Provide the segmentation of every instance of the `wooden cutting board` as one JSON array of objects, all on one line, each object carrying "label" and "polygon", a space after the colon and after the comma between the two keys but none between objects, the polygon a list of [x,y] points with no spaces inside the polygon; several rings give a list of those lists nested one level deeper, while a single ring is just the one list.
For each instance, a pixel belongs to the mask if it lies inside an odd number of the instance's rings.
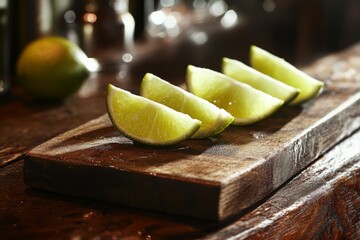
[{"label": "wooden cutting board", "polygon": [[105,200],[125,205],[181,215],[216,220],[223,220],[238,213],[264,198],[331,147],[360,127],[360,47],[358,46],[356,53],[328,56],[305,70],[315,77],[326,82],[325,90],[317,99],[301,107],[284,107],[273,116],[257,124],[245,127],[232,126],[216,137],[203,140],[187,140],[177,145],[168,147],[152,147],[136,144],[121,135],[111,124],[107,115],[101,117],[63,134],[31,150],[26,156],[24,171],[26,183],[30,186],[55,192],[79,197]]}]

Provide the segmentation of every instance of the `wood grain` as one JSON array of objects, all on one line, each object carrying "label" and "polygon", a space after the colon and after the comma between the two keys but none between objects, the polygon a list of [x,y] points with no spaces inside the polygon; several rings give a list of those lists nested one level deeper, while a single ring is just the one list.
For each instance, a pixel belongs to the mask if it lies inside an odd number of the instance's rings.
[{"label": "wood grain", "polygon": [[[285,107],[275,115],[260,123],[247,127],[231,127],[215,138],[204,140],[187,140],[178,145],[166,148],[154,148],[136,144],[119,134],[111,125],[106,115],[90,122],[51,140],[30,151],[27,155],[25,163],[25,182],[31,186],[74,196],[100,199],[137,207],[201,218],[223,220],[240,212],[265,197],[342,139],[360,127],[360,80],[359,76],[360,62],[358,55],[345,55],[328,56],[305,70],[327,84],[325,90],[319,98],[301,107]],[[360,52],[358,45],[354,52]]]},{"label": "wood grain", "polygon": [[359,146],[360,140],[360,131],[353,136],[341,143],[290,181],[283,187],[269,198],[263,201],[261,205],[241,217],[233,223],[216,232],[216,234],[208,234],[203,239],[226,239],[230,236],[234,239],[358,239],[360,235],[360,150]]},{"label": "wood grain", "polygon": [[0,172],[0,221],[1,239],[102,239],[149,239],[154,240],[169,239],[173,240],[198,239],[344,239],[358,239],[360,235],[360,195],[360,149],[358,145],[360,141],[360,131],[346,139],[278,189],[275,193],[231,219],[221,223],[189,218],[185,218],[122,206],[99,201],[90,201],[74,198],[26,187],[23,181],[23,161],[16,162],[3,168]]}]

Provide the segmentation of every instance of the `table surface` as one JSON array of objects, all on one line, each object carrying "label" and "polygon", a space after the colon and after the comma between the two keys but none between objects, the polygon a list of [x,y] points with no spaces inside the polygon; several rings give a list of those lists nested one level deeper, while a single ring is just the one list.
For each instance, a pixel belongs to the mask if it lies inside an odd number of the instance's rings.
[{"label": "table surface", "polygon": [[[144,66],[169,77],[177,75],[171,67],[163,70],[158,62],[144,61],[133,62],[133,69],[124,79],[113,73],[103,73],[93,74],[77,94],[60,103],[45,103],[33,100],[22,93],[16,86],[8,97],[0,99],[0,239],[184,239],[267,239],[271,238],[298,239],[330,238],[335,239],[355,239],[360,237],[360,137],[360,130],[356,131],[320,157],[268,196],[234,217],[223,222],[217,222],[158,213],[97,201],[72,198],[30,188],[23,183],[23,156],[27,151],[53,137],[99,116],[106,112],[104,100],[106,84],[114,83],[136,93]],[[338,77],[347,77],[360,78],[360,69],[346,68],[353,61],[360,61],[360,43],[341,52],[330,55],[308,67],[312,71],[328,71],[328,75],[343,73]],[[155,50],[151,48],[142,50],[144,59],[156,52],[166,51],[162,47]],[[181,83],[178,77],[174,77],[174,83]]]}]

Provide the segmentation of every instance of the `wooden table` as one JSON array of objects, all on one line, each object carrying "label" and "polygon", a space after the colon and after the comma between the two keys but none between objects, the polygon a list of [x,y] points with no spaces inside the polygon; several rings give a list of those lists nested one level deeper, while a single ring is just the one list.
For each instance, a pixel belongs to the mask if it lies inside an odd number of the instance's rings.
[{"label": "wooden table", "polygon": [[[10,96],[0,101],[0,239],[156,239],[311,239],[355,239],[360,237],[360,130],[356,131],[339,143],[277,189],[273,193],[231,219],[221,222],[210,221],[164,214],[101,202],[84,200],[33,189],[26,186],[23,181],[23,155],[32,148],[49,139],[105,113],[105,87],[107,83],[115,83],[136,93],[141,72],[134,62],[134,70],[125,78],[119,78],[116,74],[100,73],[91,77],[77,95],[72,97],[61,103],[43,103],[32,100],[23,95],[18,88],[14,88]],[[360,78],[360,68],[342,68],[346,66],[360,66],[352,61],[360,61],[360,45],[358,44],[342,52],[330,55],[308,67],[306,70],[327,76]],[[161,72],[160,66],[146,62],[145,66],[156,72]],[[176,75],[170,68],[162,74],[170,77]],[[179,75],[173,82],[180,82]],[[354,69],[347,72],[343,69]],[[142,61],[138,66],[144,66]],[[149,50],[148,55],[154,54]]]}]

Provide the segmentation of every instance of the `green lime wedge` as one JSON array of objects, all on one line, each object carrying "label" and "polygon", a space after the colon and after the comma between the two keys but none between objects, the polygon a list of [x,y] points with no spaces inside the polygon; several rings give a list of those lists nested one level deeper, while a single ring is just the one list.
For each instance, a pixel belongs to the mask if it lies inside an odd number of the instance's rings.
[{"label": "green lime wedge", "polygon": [[284,101],[276,98],[252,87],[250,85],[239,82],[223,74],[209,69],[196,67],[191,65],[187,67],[186,82],[189,91],[198,96],[205,99],[219,107],[224,109],[230,113],[235,118],[232,124],[237,125],[245,125],[254,123],[264,119],[272,114],[283,105]]},{"label": "green lime wedge", "polygon": [[202,123],[200,129],[190,138],[204,138],[213,136],[223,131],[234,119],[234,117],[224,110],[219,108],[213,104],[181,88],[171,84],[168,82],[148,72],[144,77],[141,85],[140,94],[145,97],[152,100],[165,105],[177,111],[187,114],[193,118],[201,121]]},{"label": "green lime wedge", "polygon": [[271,77],[260,72],[253,68],[248,66],[241,62],[233,59],[227,58],[223,58],[222,63],[222,72],[226,75],[236,80],[247,84],[272,96],[282,100],[287,103],[291,101],[299,94],[299,90],[288,85]]},{"label": "green lime wedge", "polygon": [[140,96],[135,95],[129,92],[111,85],[108,86],[107,103],[107,110],[110,118],[114,126],[125,136],[137,142],[152,145],[169,145],[177,143],[190,137],[200,128],[201,123],[200,121],[180,112],[174,110],[166,106]]},{"label": "green lime wedge", "polygon": [[251,46],[250,53],[250,58],[251,66],[261,72],[300,90],[300,92],[298,95],[290,104],[295,105],[303,103],[318,96],[322,92],[324,85],[324,83],[315,79],[303,72],[284,60],[260,48],[255,46]]}]

